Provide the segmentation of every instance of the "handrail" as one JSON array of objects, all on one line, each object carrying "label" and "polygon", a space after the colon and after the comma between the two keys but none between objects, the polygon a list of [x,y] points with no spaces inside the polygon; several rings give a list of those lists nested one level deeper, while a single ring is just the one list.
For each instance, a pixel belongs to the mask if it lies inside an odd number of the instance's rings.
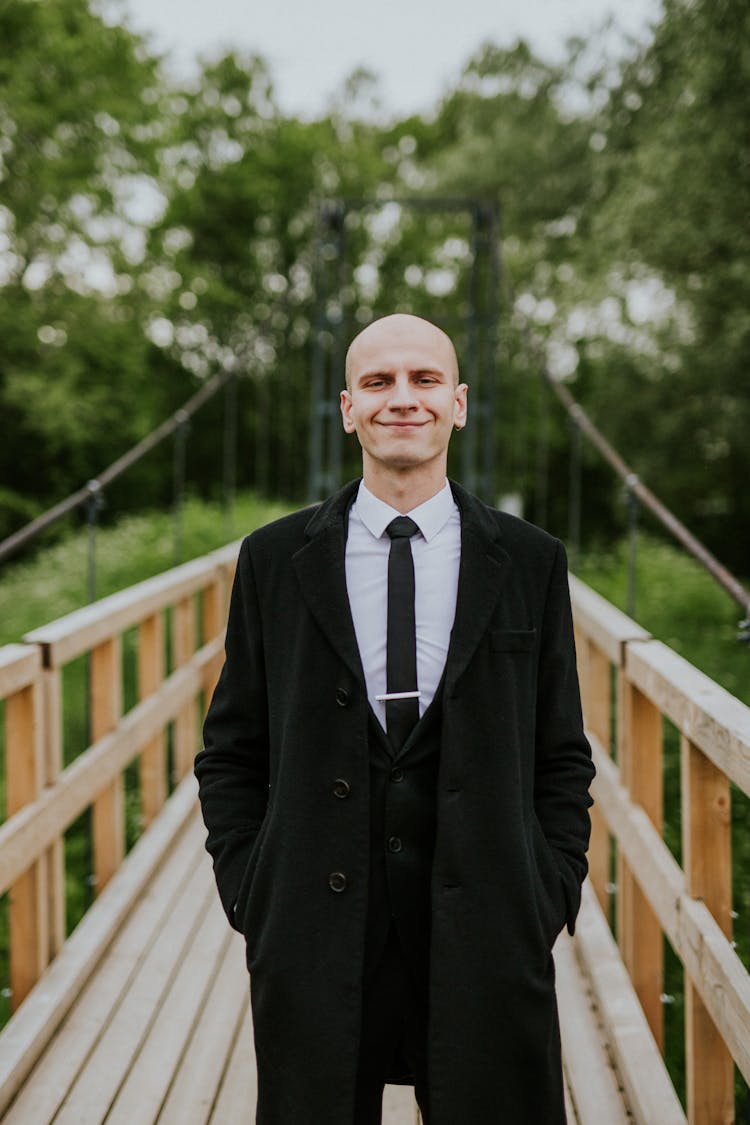
[{"label": "handrail", "polygon": [[6,559],[48,527],[52,526],[62,518],[99,496],[103,490],[167,438],[182,428],[191,417],[218,393],[237,373],[232,367],[215,375],[167,419],[82,487],[15,532],[0,543],[0,561]]},{"label": "handrail", "polygon": [[[0,895],[10,890],[9,925],[11,1000],[15,1009],[63,946],[66,929],[64,834],[85,809],[91,809],[92,882],[98,894],[119,868],[125,855],[125,772],[136,760],[140,816],[136,831],[152,823],[167,801],[170,785],[190,773],[196,745],[198,711],[210,696],[221,666],[226,608],[239,546],[237,542],[75,611],[24,636],[25,643],[0,647],[0,697],[5,709],[7,818],[0,828]],[[81,750],[65,765],[62,696],[67,665],[85,653],[87,659],[70,672],[90,702],[90,735]],[[135,657],[138,700],[123,708],[125,673],[123,638],[127,635]],[[170,663],[166,665],[166,629],[171,628]],[[171,757],[167,751],[167,728],[172,726]]]},{"label": "handrail", "polygon": [[750,616],[750,593],[734,575],[712,554],[641,480],[591,420],[584,409],[573,397],[567,388],[553,378],[545,366],[542,370],[545,379],[573,422],[590,441],[622,480],[630,493],[635,496],[710,574],[739,605],[746,615]]},{"label": "handrail", "polygon": [[[590,882],[605,913],[611,917],[615,903],[617,942],[657,1044],[662,1045],[664,1028],[664,934],[681,961],[685,976],[686,1095],[690,1122],[733,1120],[735,1066],[750,1081],[750,975],[738,956],[732,941],[731,784],[750,797],[750,709],[574,577],[570,580],[584,714],[597,772],[593,785],[592,834],[589,858]],[[681,774],[682,865],[672,854],[663,836],[663,794],[664,718],[678,731]],[[614,883],[611,875],[612,838],[616,845],[617,871]],[[618,690],[611,691],[613,670]]]}]

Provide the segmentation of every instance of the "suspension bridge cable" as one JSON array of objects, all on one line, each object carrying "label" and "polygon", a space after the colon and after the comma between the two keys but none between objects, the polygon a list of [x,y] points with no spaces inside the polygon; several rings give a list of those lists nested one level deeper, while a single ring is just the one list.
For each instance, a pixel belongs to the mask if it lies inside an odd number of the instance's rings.
[{"label": "suspension bridge cable", "polygon": [[4,560],[31,541],[39,534],[65,516],[90,502],[92,497],[101,495],[102,490],[123,474],[166,439],[177,431],[237,374],[233,367],[216,374],[197,392],[165,421],[106,468],[84,486],[27,524],[0,543],[0,561]]},{"label": "suspension bridge cable", "polygon": [[[747,619],[750,619],[750,592],[643,482],[592,421],[567,388],[552,376],[546,362],[539,354],[539,345],[532,340],[528,325],[524,322],[519,327],[529,352],[537,363],[543,380],[551,389],[573,423],[598,451],[624,483],[629,495],[635,497],[657,520],[704,568],[741,608]],[[511,309],[515,304],[515,294],[509,278],[507,282]]]}]

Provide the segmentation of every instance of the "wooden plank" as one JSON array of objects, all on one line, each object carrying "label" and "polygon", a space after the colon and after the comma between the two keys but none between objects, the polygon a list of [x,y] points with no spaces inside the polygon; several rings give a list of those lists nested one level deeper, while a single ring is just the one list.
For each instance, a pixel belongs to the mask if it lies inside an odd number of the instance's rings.
[{"label": "wooden plank", "polygon": [[[611,666],[607,655],[590,640],[585,640],[586,692],[586,726],[598,739],[602,747],[608,752],[611,742]],[[589,876],[603,909],[610,915],[612,900],[608,889],[611,881],[610,866],[610,836],[603,816],[595,803],[591,811],[591,837],[589,851]]]},{"label": "wooden plank", "polygon": [[[9,898],[9,932],[10,982],[13,1010],[16,1010],[41,975],[48,962],[50,948],[47,891],[47,866],[42,856],[11,886]],[[38,678],[6,699],[5,728],[6,805],[7,815],[11,816],[38,797],[44,783],[44,758],[41,687]]]},{"label": "wooden plank", "polygon": [[[225,583],[222,571],[216,581],[204,590],[202,611],[203,641],[216,638],[223,638],[227,612]],[[211,666],[206,668],[206,675],[204,679],[204,686],[205,704],[207,708],[211,698],[223,664],[223,654],[217,654],[216,659]]]},{"label": "wooden plank", "polygon": [[[163,728],[145,743],[141,754],[139,766],[142,824],[146,828],[154,819],[166,801],[168,793],[166,743],[165,732]],[[149,617],[140,624],[138,635],[138,692],[141,702],[159,690],[164,678],[164,638],[163,617],[160,612]]]},{"label": "wooden plank", "polygon": [[648,632],[571,573],[569,580],[574,621],[578,630],[592,641],[607,657],[609,661],[617,666],[624,664],[624,646],[626,642],[633,640],[647,641],[650,636]]},{"label": "wooden plank", "polygon": [[[42,694],[44,773],[44,786],[49,790],[55,786],[63,769],[62,670],[49,668],[44,671],[42,677]],[[60,953],[66,937],[66,910],[64,842],[61,831],[48,837],[44,860],[46,872],[47,903],[46,907],[49,944],[47,960],[51,961]],[[0,869],[5,855],[2,843],[0,843]],[[29,850],[26,855],[38,854]],[[4,879],[0,873],[0,884]]]},{"label": "wooden plank", "polygon": [[[681,785],[683,860],[687,893],[703,901],[728,939],[732,936],[732,890],[730,790],[728,778],[684,734],[681,739]],[[710,1125],[714,1122],[731,1120],[734,1106],[734,1069],[732,1057],[689,977],[685,983],[686,1082],[688,1113],[691,1125]]]},{"label": "wooden plank", "polygon": [[39,799],[0,826],[0,892],[24,871],[33,857],[55,841],[68,826],[91,802],[94,796],[131,762],[141,749],[178,711],[184,702],[199,692],[203,667],[214,658],[219,641],[204,646],[187,666],[172,674],[164,683],[159,693],[136,705],[120,722],[117,729],[83,752],[64,772],[54,786],[45,790]]},{"label": "wooden plank", "polygon": [[[174,761],[175,779],[179,780],[192,770],[197,741],[197,713],[195,699],[191,698],[180,709],[176,717],[174,727]],[[191,596],[183,599],[176,605],[173,616],[173,648],[175,668],[180,668],[188,665],[194,653],[196,644],[195,613],[195,599]]]},{"label": "wooden plank", "polygon": [[415,1098],[413,1086],[393,1085],[385,1085],[382,1108],[382,1125],[416,1125],[418,1120],[417,1113],[417,1104]]},{"label": "wooden plank", "polygon": [[49,666],[59,667],[101,643],[137,625],[146,618],[171,606],[181,599],[194,595],[210,582],[219,563],[209,554],[204,558],[193,560],[100,600],[26,634],[23,639],[27,643],[44,645],[48,653]]},{"label": "wooden plank", "polygon": [[[105,788],[101,790],[92,805],[92,829],[95,893],[100,893],[120,866],[125,853],[124,785],[122,772],[117,771]],[[117,636],[98,645],[90,654],[91,740],[95,743],[116,728],[122,712],[122,688],[121,639]]]},{"label": "wooden plank", "polygon": [[574,947],[592,990],[608,1045],[625,1092],[628,1107],[638,1125],[685,1125],[685,1115],[605,917],[598,903],[593,889],[587,880],[583,888],[581,908],[577,920]]},{"label": "wooden plank", "polygon": [[146,835],[142,836],[127,857],[117,875],[82,919],[56,959],[0,1034],[0,1115],[4,1111],[77,998],[101,955],[119,931],[137,899],[163,860],[165,853],[183,829],[189,818],[197,816],[195,779],[188,778],[175,792],[160,816]]},{"label": "wooden plank", "polygon": [[695,988],[720,1032],[746,1082],[750,1084],[750,975],[704,903],[683,895],[680,905],[680,926],[673,943]]},{"label": "wooden plank", "polygon": [[255,1056],[253,1046],[253,1032],[248,992],[246,992],[244,1013],[237,1030],[228,1065],[226,1069],[210,1119],[210,1125],[226,1125],[230,1123],[254,1120],[257,1101],[257,1074]]},{"label": "wooden plank", "polygon": [[570,1088],[570,1084],[567,1072],[564,1068],[563,1072],[564,1092],[564,1100],[567,1125],[579,1125],[578,1118],[575,1107]]},{"label": "wooden plank", "polygon": [[[205,954],[210,964],[216,950],[216,942],[211,940],[211,931],[226,930],[226,920],[220,912],[210,910],[216,896],[208,865],[197,866],[189,893],[182,895],[167,926],[163,928],[143,958],[139,971],[119,1006],[108,1022],[82,1070],[68,1092],[55,1118],[55,1125],[98,1125],[106,1118],[108,1122],[123,1118],[111,1110],[119,1091],[129,1088],[134,1062],[141,1060],[141,1049],[153,1027],[159,1024],[161,1036],[152,1069],[161,1071],[160,1079],[171,1079],[174,1049],[180,1050],[183,1030],[178,1022],[165,1029],[164,1021],[173,982],[179,977],[191,1001],[204,994],[196,957],[191,957],[197,932],[205,943]],[[137,1113],[131,1111],[129,1122],[136,1120],[144,1125],[155,1119],[145,1111],[149,1101],[148,1073],[139,1089],[141,1102]],[[189,958],[195,977],[191,984],[185,981],[183,969]]]},{"label": "wooden plank", "polygon": [[[107,1125],[130,1125],[136,1120],[144,1125],[156,1121],[178,1065],[211,989],[218,969],[233,932],[227,925],[225,916],[219,906],[207,860],[205,870],[210,881],[209,894],[197,910],[194,901],[188,932],[189,939],[177,955],[175,951],[175,934],[181,934],[183,928],[170,927],[167,954],[171,945],[172,955],[169,961],[161,959],[159,972],[139,974],[138,983],[148,987],[139,1003],[141,1010],[147,997],[160,996],[157,1004],[150,998],[153,1013],[138,1039],[131,1035],[123,1044],[123,1028],[113,1023],[108,1030],[109,1047],[102,1056],[111,1072],[105,1078],[97,1075],[96,1098],[100,1105],[106,1104],[99,1099],[117,1091],[113,1078],[124,1078],[107,1117]],[[93,1095],[92,1089],[84,1101],[72,1097],[55,1124],[60,1125],[81,1125],[80,1109]],[[120,1058],[128,1064],[127,1074],[121,1074]],[[131,1018],[141,1013],[134,1008]]]},{"label": "wooden plank", "polygon": [[[657,1043],[662,1047],[664,1033],[662,996],[663,988],[663,943],[659,921],[651,905],[638,884],[624,857],[618,853],[618,944]],[[663,824],[662,717],[658,708],[632,684],[626,683],[623,702],[626,715],[626,737],[621,748],[620,777],[632,800],[643,809],[660,835]]]},{"label": "wooden plank", "polygon": [[3,699],[27,688],[38,678],[42,666],[40,649],[29,645],[11,644],[0,647],[0,699]]},{"label": "wooden plank", "polygon": [[562,933],[556,941],[554,952],[564,1069],[567,1075],[578,1121],[583,1125],[627,1125],[628,1115],[621,1094],[618,1080],[604,1045],[594,1008],[569,935]]},{"label": "wooden plank", "polygon": [[[209,1119],[238,1027],[243,1020],[249,995],[249,983],[245,959],[245,949],[243,939],[237,934],[230,937],[222,964],[194,1028],[194,1032],[173,1079],[166,1101],[158,1117],[159,1125],[204,1125]],[[140,1115],[140,1102],[137,1108]]]},{"label": "wooden plank", "polygon": [[177,903],[194,884],[195,859],[200,852],[204,829],[195,816],[169,852],[98,962],[67,1017],[35,1066],[32,1074],[3,1118],[4,1125],[42,1125],[53,1120],[60,1105],[95,1046],[104,1028],[132,983],[145,954],[163,927],[169,925]]},{"label": "wooden plank", "polygon": [[632,682],[659,707],[662,712],[724,773],[746,794],[750,796],[750,708],[721,687],[666,646],[658,642],[628,645],[627,673]]}]

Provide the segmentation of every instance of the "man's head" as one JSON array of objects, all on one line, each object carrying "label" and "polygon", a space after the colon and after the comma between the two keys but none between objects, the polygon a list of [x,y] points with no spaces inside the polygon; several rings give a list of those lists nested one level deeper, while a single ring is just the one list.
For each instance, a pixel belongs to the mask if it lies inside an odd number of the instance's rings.
[{"label": "man's head", "polygon": [[394,314],[371,323],[352,342],[346,357],[346,389],[341,392],[341,407],[344,429],[349,433],[356,433],[362,447],[365,476],[374,471],[406,472],[421,466],[445,475],[448,445],[452,431],[463,427],[466,419],[466,385],[459,382],[457,357],[451,339],[433,323],[412,315]]}]

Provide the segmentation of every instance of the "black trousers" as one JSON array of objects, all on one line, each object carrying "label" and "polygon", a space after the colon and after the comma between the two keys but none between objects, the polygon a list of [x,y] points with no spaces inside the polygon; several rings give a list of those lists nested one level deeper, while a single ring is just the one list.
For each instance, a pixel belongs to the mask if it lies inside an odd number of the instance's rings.
[{"label": "black trousers", "polygon": [[401,1078],[414,1084],[417,1099],[425,1125],[430,1122],[427,1073],[428,963],[405,957],[395,926],[392,922],[382,954],[374,965],[366,969],[363,993],[362,1028],[355,1099],[354,1125],[381,1125],[383,1088],[385,1084]]}]

